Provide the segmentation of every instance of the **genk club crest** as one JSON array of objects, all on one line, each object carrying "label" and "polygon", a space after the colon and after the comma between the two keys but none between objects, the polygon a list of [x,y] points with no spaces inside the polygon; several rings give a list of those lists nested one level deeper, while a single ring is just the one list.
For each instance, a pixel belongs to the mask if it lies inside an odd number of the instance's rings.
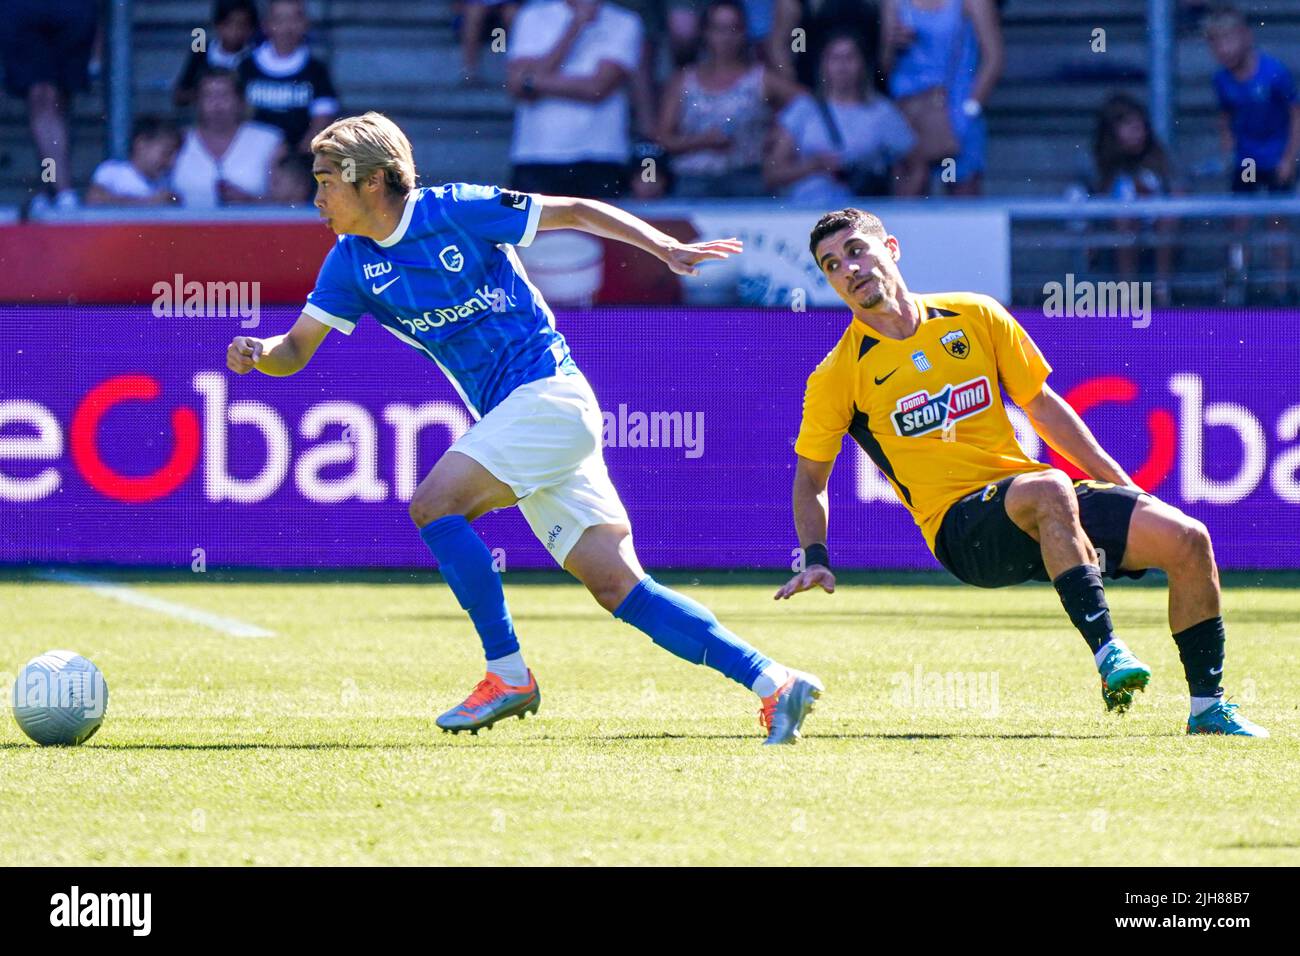
[{"label": "genk club crest", "polygon": [[460,272],[463,268],[465,261],[464,257],[457,245],[453,244],[445,247],[439,254],[439,258],[443,266],[448,270],[452,272]]}]

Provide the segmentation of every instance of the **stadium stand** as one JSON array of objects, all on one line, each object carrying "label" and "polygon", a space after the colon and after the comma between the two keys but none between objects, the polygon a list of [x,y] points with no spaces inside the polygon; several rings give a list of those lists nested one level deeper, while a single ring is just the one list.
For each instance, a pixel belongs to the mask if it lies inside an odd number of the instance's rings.
[{"label": "stadium stand", "polygon": [[[1077,173],[1078,161],[1088,151],[1096,109],[1108,93],[1121,90],[1144,100],[1148,54],[1145,36],[1146,0],[1070,0],[1046,5],[1038,0],[1010,0],[1002,13],[1007,49],[1005,73],[990,105],[989,195],[1060,197]],[[333,68],[346,112],[374,108],[397,116],[411,135],[426,182],[470,177],[491,181],[505,180],[513,104],[498,83],[505,77],[501,57],[483,57],[484,86],[461,87],[453,4],[447,0],[413,3],[396,0],[311,0],[312,46]],[[188,49],[193,28],[206,25],[211,6],[207,0],[156,0],[134,4],[134,112],[170,112],[170,92]],[[1203,39],[1185,23],[1179,32],[1175,164],[1194,192],[1215,191],[1223,176],[1216,164],[1215,104],[1209,78],[1214,65]],[[27,131],[25,105],[7,97],[0,104],[0,204],[23,204],[38,166]],[[73,107],[74,175],[82,185],[105,152],[102,71],[90,92],[77,98]],[[1300,67],[1300,7],[1281,13],[1273,4],[1261,43],[1294,69]],[[1105,58],[1089,50],[1091,32],[1099,26],[1107,30]],[[1263,10],[1263,3],[1242,3],[1244,11]]]}]

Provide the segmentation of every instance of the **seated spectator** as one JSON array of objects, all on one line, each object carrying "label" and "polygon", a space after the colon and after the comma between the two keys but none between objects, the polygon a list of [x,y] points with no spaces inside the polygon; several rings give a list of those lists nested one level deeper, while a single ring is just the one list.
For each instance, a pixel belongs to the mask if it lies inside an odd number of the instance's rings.
[{"label": "seated spectator", "polygon": [[689,197],[734,197],[767,195],[763,175],[764,147],[774,109],[782,108],[802,92],[800,88],[754,60],[746,32],[745,11],[739,0],[714,0],[704,14],[702,53],[697,64],[681,69],[667,84],[661,108],[659,138],[672,160],[676,196]]},{"label": "seated spectator", "polygon": [[[774,0],[766,51],[768,64],[810,90],[816,86],[823,47],[833,35],[851,32],[855,34],[869,63],[879,62],[880,24],[879,0]],[[797,44],[795,29],[801,30]]]},{"label": "seated spectator", "polygon": [[602,0],[538,0],[523,7],[516,19],[508,47],[507,88],[517,102],[510,155],[513,166],[511,185],[520,191],[610,199],[622,195],[627,187],[627,168],[631,154],[629,84],[638,64],[642,43],[642,26],[636,14]]},{"label": "seated spectator", "polygon": [[193,104],[197,93],[198,82],[202,75],[210,69],[221,68],[235,70],[251,51],[251,43],[258,26],[257,8],[253,0],[215,0],[212,17],[213,27],[206,35],[204,49],[191,51],[173,94],[173,102],[178,107],[187,107]]},{"label": "seated spectator", "polygon": [[982,188],[987,133],[982,109],[1002,73],[1003,45],[997,8],[991,0],[886,0],[882,15],[882,67],[889,80],[889,92],[917,134],[917,147],[897,190],[900,195],[919,196],[927,194],[933,169],[945,160],[953,160],[948,169],[954,176],[949,189],[955,195],[978,195]]},{"label": "seated spectator", "polygon": [[495,14],[502,28],[509,32],[520,5],[512,0],[463,0],[460,6],[459,36],[462,56],[462,82],[466,85],[475,85],[480,82],[479,71],[485,28]]},{"label": "seated spectator", "polygon": [[86,205],[163,205],[178,202],[170,186],[170,175],[174,166],[181,141],[179,130],[170,122],[155,116],[141,116],[134,122],[129,160],[106,160],[95,169],[86,197]]},{"label": "seated spectator", "polygon": [[870,71],[855,35],[841,34],[830,39],[823,48],[817,96],[801,96],[782,113],[771,141],[767,169],[767,183],[793,199],[830,206],[854,196],[888,195],[892,188],[894,168],[915,146],[915,138],[904,116],[888,99],[873,90]]},{"label": "seated spectator", "polygon": [[29,127],[36,151],[42,186],[32,200],[33,212],[49,208],[69,209],[77,206],[70,159],[68,110],[71,95],[88,87],[88,66],[95,40],[98,6],[97,0],[9,0],[0,9],[5,27],[0,32],[0,52],[7,93],[27,103]]},{"label": "seated spectator", "polygon": [[1090,194],[1096,197],[1129,201],[1143,198],[1167,196],[1173,192],[1171,166],[1166,150],[1155,136],[1148,113],[1143,105],[1127,94],[1117,93],[1108,98],[1098,113],[1094,141],[1093,157],[1095,168]]},{"label": "seated spectator", "polygon": [[289,149],[309,154],[311,140],[339,115],[339,104],[328,68],[322,61],[312,56],[306,40],[309,24],[303,0],[270,0],[264,24],[267,39],[240,63],[238,70],[248,103],[254,108],[254,120],[281,129]]},{"label": "seated spectator", "polygon": [[196,105],[196,125],[185,133],[173,174],[173,187],[185,207],[192,209],[211,209],[223,205],[262,202],[269,191],[271,171],[287,150],[279,129],[245,119],[247,108],[237,76],[232,71],[217,69],[209,72],[200,80]]},{"label": "seated spectator", "polygon": [[271,173],[267,198],[268,204],[286,206],[293,208],[308,208],[312,206],[316,184],[312,173],[313,157],[299,153],[286,153],[276,164]]},{"label": "seated spectator", "polygon": [[[1171,164],[1166,150],[1156,137],[1146,110],[1137,100],[1123,93],[1113,95],[1104,103],[1097,117],[1093,154],[1094,170],[1089,191],[1094,197],[1127,201],[1168,196],[1176,192]],[[1169,278],[1173,271],[1173,235],[1177,221],[1167,217],[1158,220],[1123,218],[1113,223],[1117,234],[1134,240],[1113,248],[1113,255],[1103,255],[1099,264],[1102,269],[1113,269],[1123,281],[1135,280],[1139,273],[1156,275],[1156,298],[1159,305],[1169,305]]]}]

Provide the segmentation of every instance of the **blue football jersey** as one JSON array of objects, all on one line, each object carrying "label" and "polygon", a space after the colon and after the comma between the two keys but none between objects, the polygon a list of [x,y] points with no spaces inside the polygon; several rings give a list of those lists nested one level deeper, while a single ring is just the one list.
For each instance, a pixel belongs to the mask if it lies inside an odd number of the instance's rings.
[{"label": "blue football jersey", "polygon": [[576,369],[563,336],[555,328],[554,317],[538,290],[530,284],[513,246],[526,246],[534,239],[541,210],[533,196],[488,186],[458,183],[411,191],[396,230],[384,240],[342,235],[326,257],[303,313],[349,335],[362,315],[368,313],[399,339],[423,352],[443,370],[476,419],[486,414],[519,385]]}]

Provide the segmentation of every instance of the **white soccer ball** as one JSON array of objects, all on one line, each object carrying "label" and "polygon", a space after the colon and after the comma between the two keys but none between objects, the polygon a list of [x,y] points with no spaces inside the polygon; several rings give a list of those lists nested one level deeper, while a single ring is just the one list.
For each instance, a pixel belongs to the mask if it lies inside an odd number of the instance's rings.
[{"label": "white soccer ball", "polygon": [[102,724],[108,701],[108,689],[103,675],[89,659],[70,651],[54,650],[34,658],[25,666],[15,682],[12,694],[13,713],[18,725],[32,740],[42,745],[77,745],[91,737]]}]

